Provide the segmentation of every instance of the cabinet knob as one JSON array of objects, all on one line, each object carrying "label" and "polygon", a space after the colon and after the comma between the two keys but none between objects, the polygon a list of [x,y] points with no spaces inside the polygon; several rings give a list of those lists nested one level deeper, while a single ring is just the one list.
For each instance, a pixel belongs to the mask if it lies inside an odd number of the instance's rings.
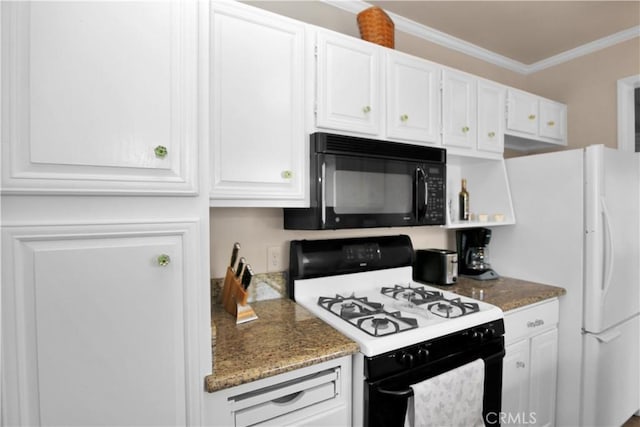
[{"label": "cabinet knob", "polygon": [[157,257],[157,261],[158,265],[163,267],[168,265],[169,264],[171,260],[169,255],[165,254],[162,254]]},{"label": "cabinet knob", "polygon": [[469,132],[470,130],[471,129],[467,126],[465,126],[462,128],[462,132],[465,133]]},{"label": "cabinet knob", "polygon": [[369,113],[371,111],[371,107],[367,105],[368,106],[363,107],[363,112],[365,113]]},{"label": "cabinet knob", "polygon": [[555,124],[555,122],[554,121],[551,121],[547,122],[547,124],[549,127],[553,127]]},{"label": "cabinet knob", "polygon": [[281,176],[285,179],[291,179],[293,175],[293,172],[289,170],[286,170],[282,172]]},{"label": "cabinet knob", "polygon": [[160,145],[156,147],[155,148],[154,150],[156,157],[163,158],[168,154],[168,150],[167,149],[165,146]]},{"label": "cabinet knob", "polygon": [[516,367],[519,368],[525,368],[525,363],[522,361],[517,361],[516,363]]},{"label": "cabinet knob", "polygon": [[532,114],[528,116],[529,121],[530,120],[534,120],[536,119],[536,115],[534,114]]},{"label": "cabinet knob", "polygon": [[489,132],[488,135],[489,138],[494,138],[496,134],[494,133],[496,132]]},{"label": "cabinet knob", "polygon": [[409,118],[407,114],[404,114],[400,116],[400,120],[403,122],[406,122],[408,119]]}]

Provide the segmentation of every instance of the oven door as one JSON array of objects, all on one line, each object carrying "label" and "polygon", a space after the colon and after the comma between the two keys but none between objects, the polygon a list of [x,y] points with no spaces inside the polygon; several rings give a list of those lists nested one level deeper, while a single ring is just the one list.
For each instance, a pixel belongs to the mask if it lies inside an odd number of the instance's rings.
[{"label": "oven door", "polygon": [[354,228],[416,225],[418,217],[425,213],[415,207],[425,205],[425,174],[416,163],[382,158],[321,154],[318,157],[318,170],[320,174],[320,193],[322,220],[325,228]]},{"label": "oven door", "polygon": [[[479,358],[483,359],[485,366],[483,404],[483,419],[486,426],[499,426],[502,386],[502,362],[505,355],[503,337],[491,340],[479,347],[467,352],[460,352],[443,357],[415,368],[409,368],[392,376],[374,381],[365,381],[364,393],[365,405],[365,425],[371,427],[400,427],[404,426],[409,397],[414,394],[411,386],[474,361]],[[452,405],[458,405],[460,402],[452,402]]]}]

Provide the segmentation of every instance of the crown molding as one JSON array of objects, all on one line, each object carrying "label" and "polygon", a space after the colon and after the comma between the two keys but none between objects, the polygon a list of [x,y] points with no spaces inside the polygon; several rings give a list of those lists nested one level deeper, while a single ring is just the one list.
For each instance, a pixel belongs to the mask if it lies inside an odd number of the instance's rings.
[{"label": "crown molding", "polygon": [[640,36],[640,26],[636,26],[630,28],[600,39],[550,57],[527,66],[528,71],[526,74],[534,73],[574,59],[612,46]]},{"label": "crown molding", "polygon": [[[523,75],[531,74],[560,64],[631,39],[640,36],[640,25],[586,44],[531,64],[525,64],[450,35],[419,23],[402,16],[386,11],[393,21],[396,29],[428,41],[465,54]],[[320,0],[321,2],[356,15],[366,8],[371,7],[369,3],[359,0]]]}]

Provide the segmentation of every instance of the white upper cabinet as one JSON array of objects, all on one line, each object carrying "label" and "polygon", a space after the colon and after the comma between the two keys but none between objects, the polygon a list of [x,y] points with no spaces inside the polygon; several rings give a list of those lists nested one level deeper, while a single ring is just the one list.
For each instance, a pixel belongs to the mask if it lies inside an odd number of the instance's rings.
[{"label": "white upper cabinet", "polygon": [[387,135],[392,138],[423,143],[440,144],[440,67],[436,64],[394,51],[388,49],[385,56],[386,60],[386,103]]},{"label": "white upper cabinet", "polygon": [[193,194],[197,192],[197,102],[198,4],[186,0],[165,2],[2,2],[2,96],[4,104],[2,120],[2,186],[5,193],[38,192],[45,193],[136,194]]},{"label": "white upper cabinet", "polygon": [[476,77],[449,69],[443,70],[442,85],[442,114],[443,144],[446,148],[453,147],[472,149],[476,147],[477,132],[476,123],[476,104],[477,100],[476,87]]},{"label": "white upper cabinet", "polygon": [[504,132],[505,112],[506,90],[504,86],[486,80],[480,79],[477,82],[477,125],[478,129],[477,134],[477,146],[478,150],[502,154],[504,150]]},{"label": "white upper cabinet", "polygon": [[536,135],[538,131],[538,124],[539,120],[538,113],[538,98],[534,95],[513,89],[509,89],[508,94],[508,102],[507,129],[527,134]]},{"label": "white upper cabinet", "polygon": [[540,116],[539,127],[539,132],[540,136],[560,141],[564,141],[566,138],[566,105],[557,102],[544,99],[539,99],[539,112]]},{"label": "white upper cabinet", "polygon": [[305,26],[301,23],[240,4],[212,3],[211,81],[212,132],[211,159],[211,206],[302,206],[305,199],[305,185],[307,181],[305,164],[308,142],[304,124]]},{"label": "white upper cabinet", "polygon": [[509,88],[507,92],[507,118],[505,147],[524,152],[544,148],[556,146],[567,146],[567,140],[566,124],[567,118],[567,109],[566,105],[537,96],[517,89]]},{"label": "white upper cabinet", "polygon": [[373,135],[380,134],[380,121],[384,116],[384,109],[380,98],[381,92],[380,64],[381,52],[379,46],[350,37],[325,31],[318,31],[317,35],[316,114],[316,127],[349,131]]}]

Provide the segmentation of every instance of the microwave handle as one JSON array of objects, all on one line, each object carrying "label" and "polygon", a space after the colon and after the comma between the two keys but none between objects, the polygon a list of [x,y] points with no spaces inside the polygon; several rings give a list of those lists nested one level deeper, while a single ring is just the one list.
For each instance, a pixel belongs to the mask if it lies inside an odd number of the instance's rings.
[{"label": "microwave handle", "polygon": [[426,203],[427,199],[426,188],[426,177],[425,173],[421,167],[417,167],[415,171],[414,194],[415,211],[416,221],[419,222],[423,219],[426,213]]}]

